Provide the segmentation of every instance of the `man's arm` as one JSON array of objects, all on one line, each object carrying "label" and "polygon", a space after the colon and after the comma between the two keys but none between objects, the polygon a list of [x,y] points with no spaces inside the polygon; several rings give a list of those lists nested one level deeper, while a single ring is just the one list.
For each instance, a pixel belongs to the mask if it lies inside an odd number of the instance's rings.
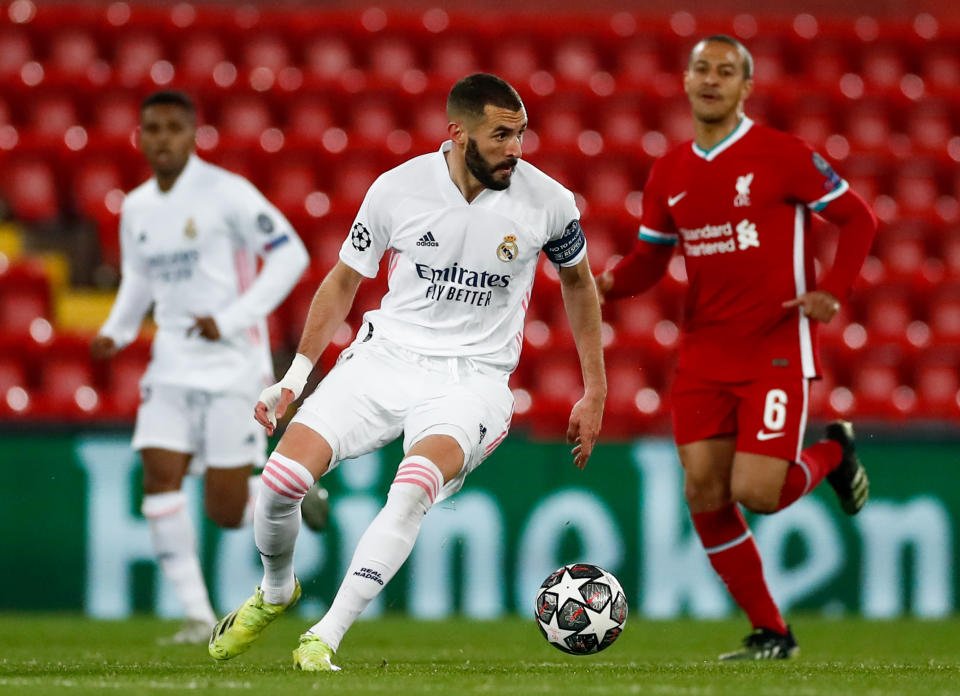
[{"label": "man's arm", "polygon": [[121,281],[116,298],[106,321],[91,344],[91,352],[96,359],[109,358],[136,338],[143,319],[153,301],[152,291],[144,269],[137,262],[126,238],[124,224],[121,219],[120,234],[122,262],[121,267]]},{"label": "man's arm", "polygon": [[343,262],[339,261],[324,279],[313,298],[298,347],[298,352],[290,368],[280,382],[264,390],[255,408],[255,418],[271,435],[276,425],[276,419],[282,417],[288,407],[299,395],[314,365],[328,345],[336,331],[346,318],[353,304],[358,287],[364,276]]},{"label": "man's arm", "polygon": [[564,306],[576,344],[584,383],[584,396],[574,405],[570,418],[567,435],[568,442],[577,444],[573,449],[575,466],[584,469],[599,434],[607,388],[601,336],[601,315],[596,285],[591,273],[588,261],[585,257],[573,267],[561,267],[559,271]]},{"label": "man's arm", "polygon": [[785,307],[801,307],[805,315],[817,321],[829,322],[840,309],[841,303],[845,302],[870,249],[877,227],[876,219],[866,202],[852,190],[848,191],[818,210],[818,214],[839,227],[838,245],[832,266],[815,289],[785,303]]},{"label": "man's arm", "polygon": [[[272,312],[288,295],[309,263],[309,257],[299,237],[291,230],[286,233],[283,243],[265,254],[263,266],[252,285],[233,302],[212,317],[218,335],[227,336],[241,332]],[[211,336],[208,331],[204,331],[202,318],[199,318],[194,327],[205,338],[214,339],[220,336]]]},{"label": "man's arm", "polygon": [[674,249],[672,245],[649,242],[641,237],[629,254],[618,262],[614,268],[600,274],[597,278],[597,283],[601,301],[606,301],[639,294],[654,286],[665,274]]}]

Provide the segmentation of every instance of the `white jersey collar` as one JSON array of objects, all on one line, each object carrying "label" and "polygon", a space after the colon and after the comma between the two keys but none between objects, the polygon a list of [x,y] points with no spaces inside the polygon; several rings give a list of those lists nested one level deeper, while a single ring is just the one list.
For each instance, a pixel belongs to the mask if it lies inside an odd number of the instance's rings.
[{"label": "white jersey collar", "polygon": [[692,151],[699,157],[708,161],[712,161],[724,151],[743,138],[745,134],[749,131],[754,123],[749,117],[744,116],[733,131],[712,148],[708,150],[699,147],[694,140],[692,144]]},{"label": "white jersey collar", "polygon": [[165,196],[170,195],[183,185],[182,182],[189,180],[194,172],[199,169],[201,160],[195,153],[191,153],[186,164],[175,181],[172,187],[167,191],[161,191],[155,176],[154,179],[154,184],[157,193],[161,196]]},{"label": "white jersey collar", "polygon": [[492,194],[501,192],[485,188],[469,203],[452,178],[446,158],[446,153],[452,150],[452,140],[447,140],[442,143],[436,155],[436,171],[440,181],[440,190],[445,198],[461,205],[475,205],[479,200],[488,198]]}]

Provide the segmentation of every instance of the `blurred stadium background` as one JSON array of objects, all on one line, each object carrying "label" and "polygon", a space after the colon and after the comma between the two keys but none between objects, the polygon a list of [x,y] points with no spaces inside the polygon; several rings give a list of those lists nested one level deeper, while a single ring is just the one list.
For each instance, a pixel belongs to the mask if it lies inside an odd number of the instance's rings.
[{"label": "blurred stadium background", "polygon": [[[106,317],[118,279],[117,222],[123,194],[149,176],[135,143],[139,99],[157,88],[182,88],[194,97],[200,110],[199,155],[249,178],[287,215],[311,251],[312,267],[270,321],[274,352],[282,367],[294,350],[313,291],[332,263],[367,186],[382,171],[418,153],[434,150],[445,137],[444,99],[454,80],[476,70],[494,71],[517,86],[531,115],[523,156],[576,191],[596,272],[627,251],[635,240],[646,174],[655,158],[693,134],[679,73],[696,38],[726,32],[743,40],[756,57],[756,89],[746,108],[751,117],[802,137],[826,156],[873,207],[882,225],[851,302],[821,334],[826,376],[812,391],[812,419],[852,418],[878,439],[906,441],[901,450],[875,445],[890,460],[875,481],[875,495],[904,503],[877,511],[918,524],[891,552],[900,579],[876,606],[851,590],[845,606],[877,615],[941,615],[953,610],[956,548],[957,428],[960,409],[960,14],[955,2],[765,2],[759,10],[734,2],[430,3],[415,2],[283,4],[13,2],[0,2],[0,411],[4,435],[4,498],[14,544],[40,557],[11,516],[29,500],[27,479],[48,490],[52,479],[68,511],[57,529],[81,539],[65,561],[83,570],[90,586],[96,491],[78,439],[113,432],[121,452],[139,401],[138,380],[149,357],[149,333],[107,365],[90,361],[87,341]],[[612,469],[654,481],[630,443],[669,434],[667,393],[684,286],[683,262],[675,258],[668,279],[643,297],[604,308],[610,391],[604,427]],[[560,441],[581,381],[554,271],[544,263],[529,312],[523,360],[512,382],[517,398],[514,442],[490,466],[514,466],[517,456],[531,466],[531,487],[582,486],[572,477],[535,483],[562,465]],[[828,578],[836,585],[868,578],[867,543],[882,532],[854,531],[828,516],[854,557]],[[383,292],[382,278],[362,285],[356,307],[324,358],[327,367]],[[28,606],[91,609],[91,595],[63,580],[60,600],[28,602]],[[613,514],[642,515],[634,484],[625,498],[614,482],[607,492]],[[717,597],[651,609],[717,615],[727,606]],[[802,598],[808,607],[837,607],[826,585]],[[505,537],[515,539],[529,501],[511,507]],[[834,232],[823,225],[819,255],[829,264]],[[44,463],[31,475],[13,471],[24,454]],[[342,482],[345,491],[373,491],[376,478]],[[928,577],[946,578],[945,588],[929,606]],[[637,588],[650,569],[631,567],[623,584]],[[784,568],[812,557],[810,548],[791,549]],[[138,600],[98,612],[108,616],[148,605]],[[675,477],[645,494],[677,494]],[[930,554],[916,532],[939,535]],[[132,463],[119,466],[118,487],[132,476]],[[916,512],[933,491],[934,512]],[[624,538],[642,550],[636,526]],[[497,602],[466,613],[497,613]],[[637,563],[611,551],[610,563]],[[799,530],[814,512],[797,511]],[[495,487],[496,471],[478,479]]]}]

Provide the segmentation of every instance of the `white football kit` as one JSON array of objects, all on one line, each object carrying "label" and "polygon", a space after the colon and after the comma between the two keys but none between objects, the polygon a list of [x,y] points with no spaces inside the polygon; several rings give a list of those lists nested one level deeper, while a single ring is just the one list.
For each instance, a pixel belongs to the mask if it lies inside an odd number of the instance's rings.
[{"label": "white football kit", "polygon": [[445,155],[452,145],[448,140],[438,152],[417,157],[381,175],[370,188],[340,252],[340,260],[366,277],[376,277],[383,254],[388,254],[388,289],[379,309],[366,313],[358,336],[293,419],[323,435],[334,451],[332,464],[374,450],[404,433],[404,451],[428,434],[448,434],[458,440],[465,455],[461,475],[444,486],[441,499],[458,491],[465,476],[493,451],[507,433],[514,403],[507,383],[521,352],[525,316],[541,250],[555,265],[577,266],[587,251],[573,194],[530,164],[519,160],[507,190],[485,189],[469,204],[450,177]]},{"label": "white football kit", "polygon": [[[157,330],[153,343],[151,361],[141,383],[144,399],[138,412],[133,448],[155,447],[195,453],[212,466],[235,466],[261,460],[265,437],[250,415],[260,389],[274,380],[265,317],[286,297],[309,262],[306,250],[287,220],[248,180],[192,156],[171,190],[162,192],[153,178],[133,190],[124,200],[121,219],[122,279],[117,299],[100,333],[110,337],[121,347],[133,340],[151,303]],[[213,316],[222,337],[215,342],[187,332],[198,316]],[[228,427],[219,414],[243,412],[247,418]],[[257,258],[264,260],[258,275]]]}]

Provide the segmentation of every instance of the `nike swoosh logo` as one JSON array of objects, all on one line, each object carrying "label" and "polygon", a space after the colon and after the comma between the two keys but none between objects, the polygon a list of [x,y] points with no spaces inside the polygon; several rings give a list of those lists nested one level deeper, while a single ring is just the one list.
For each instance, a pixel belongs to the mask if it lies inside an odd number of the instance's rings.
[{"label": "nike swoosh logo", "polygon": [[669,207],[672,207],[688,194],[685,191],[675,196],[668,197],[667,201]]},{"label": "nike swoosh logo", "polygon": [[767,433],[761,429],[757,433],[757,439],[761,441],[769,440],[785,436],[787,434],[783,432]]}]

